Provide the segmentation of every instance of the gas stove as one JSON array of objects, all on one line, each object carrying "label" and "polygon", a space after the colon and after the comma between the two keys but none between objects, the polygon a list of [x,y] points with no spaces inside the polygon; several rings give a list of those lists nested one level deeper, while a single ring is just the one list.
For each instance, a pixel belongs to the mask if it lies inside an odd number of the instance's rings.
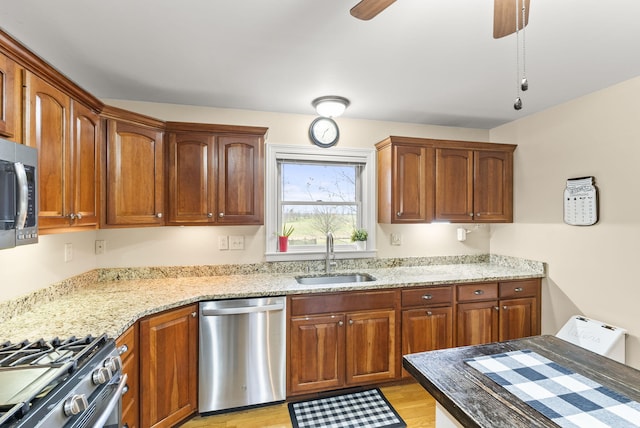
[{"label": "gas stove", "polygon": [[120,398],[126,382],[126,375],[122,375],[122,365],[114,340],[104,335],[96,338],[91,336],[79,338],[28,341],[0,344],[0,424],[0,428],[35,427],[77,428],[94,427],[120,427]]}]

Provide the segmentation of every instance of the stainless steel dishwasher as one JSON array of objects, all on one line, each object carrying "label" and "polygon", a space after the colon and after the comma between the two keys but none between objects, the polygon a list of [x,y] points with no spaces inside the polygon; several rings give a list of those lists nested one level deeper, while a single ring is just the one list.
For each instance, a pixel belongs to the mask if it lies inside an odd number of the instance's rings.
[{"label": "stainless steel dishwasher", "polygon": [[199,414],[286,400],[286,323],[285,319],[286,297],[281,297],[257,298],[200,302],[199,307]]}]

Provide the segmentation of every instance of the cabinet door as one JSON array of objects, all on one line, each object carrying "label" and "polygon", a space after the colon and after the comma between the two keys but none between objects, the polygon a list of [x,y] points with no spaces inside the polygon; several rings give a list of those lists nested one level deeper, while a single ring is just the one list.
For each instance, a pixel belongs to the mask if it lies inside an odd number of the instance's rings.
[{"label": "cabinet door", "polygon": [[[428,308],[405,310],[402,313],[402,355],[409,354],[453,347],[453,312],[451,307],[439,307],[437,308]],[[410,375],[403,369],[403,378]]]},{"label": "cabinet door", "polygon": [[435,220],[444,220],[466,222],[473,222],[473,151],[461,149],[436,149],[436,179]]},{"label": "cabinet door", "polygon": [[356,312],[347,314],[346,337],[346,383],[349,385],[387,380],[396,378],[399,370],[397,356],[399,355],[396,342],[396,310],[382,310],[373,312]]},{"label": "cabinet door", "polygon": [[170,427],[197,411],[197,345],[198,335],[197,304],[151,316],[142,320],[140,326],[140,425],[144,427]]},{"label": "cabinet door", "polygon": [[497,301],[486,301],[488,302],[466,303],[457,304],[457,337],[456,346],[461,346],[474,345],[494,342],[498,340],[499,316]]},{"label": "cabinet door", "polygon": [[213,168],[215,140],[213,136],[202,133],[170,133],[169,138],[169,165],[168,172],[169,178],[168,201],[169,223],[176,224],[204,224],[215,222],[214,214],[214,197],[215,181]]},{"label": "cabinet door", "polygon": [[427,351],[448,348],[453,346],[453,315],[451,307],[442,307],[440,308],[431,308],[404,310],[402,320],[402,355]]},{"label": "cabinet door", "polygon": [[98,167],[99,119],[98,115],[80,103],[72,101],[72,111],[71,156],[71,174],[72,202],[71,214],[74,226],[98,226],[98,207],[99,199],[95,190],[99,188]]},{"label": "cabinet door", "polygon": [[536,298],[522,298],[520,299],[501,300],[500,303],[499,340],[501,341],[514,339],[531,336],[537,334],[538,330],[537,303]]},{"label": "cabinet door", "polygon": [[223,136],[218,138],[217,144],[218,148],[217,153],[218,182],[217,191],[217,222],[223,224],[264,224],[263,205],[263,195],[264,191],[262,138],[253,136]]},{"label": "cabinet door", "polygon": [[72,201],[72,194],[70,169],[71,153],[69,149],[70,97],[29,72],[25,72],[26,94],[26,115],[28,123],[25,144],[38,149],[39,201],[39,228],[44,229],[52,227],[67,226],[71,225]]},{"label": "cabinet door", "polygon": [[21,105],[21,80],[19,74],[19,70],[16,64],[0,52],[0,136],[19,143],[21,142],[20,127]]},{"label": "cabinet door", "polygon": [[345,338],[344,315],[317,315],[291,318],[290,327],[289,376],[289,394],[332,389],[344,386],[344,348]]},{"label": "cabinet door", "polygon": [[488,151],[476,151],[474,157],[474,221],[509,222],[513,221],[513,183],[513,156],[512,152]]},{"label": "cabinet door", "polygon": [[108,120],[107,149],[106,224],[118,226],[130,225],[135,226],[149,226],[160,225],[164,224],[163,211],[163,156],[162,147],[163,133],[158,130],[114,120]]},{"label": "cabinet door", "polygon": [[392,218],[394,223],[401,223],[430,222],[433,216],[433,181],[431,173],[433,169],[432,165],[434,161],[433,149],[414,145],[408,146],[397,145],[393,147],[395,164],[392,180],[393,208]]}]

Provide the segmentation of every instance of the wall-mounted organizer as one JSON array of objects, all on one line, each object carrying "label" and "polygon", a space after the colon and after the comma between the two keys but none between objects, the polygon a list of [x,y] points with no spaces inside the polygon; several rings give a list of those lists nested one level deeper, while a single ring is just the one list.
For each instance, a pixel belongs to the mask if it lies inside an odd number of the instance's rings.
[{"label": "wall-mounted organizer", "polygon": [[588,226],[595,224],[598,220],[598,194],[593,175],[588,177],[572,178],[567,180],[566,187],[564,191],[564,222],[569,225]]}]

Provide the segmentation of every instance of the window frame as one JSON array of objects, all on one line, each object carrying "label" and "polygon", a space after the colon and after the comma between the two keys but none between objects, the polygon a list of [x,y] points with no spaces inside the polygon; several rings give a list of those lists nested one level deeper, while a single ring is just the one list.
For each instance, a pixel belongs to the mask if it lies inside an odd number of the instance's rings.
[{"label": "window frame", "polygon": [[298,160],[305,161],[359,163],[363,164],[361,178],[362,206],[362,225],[368,232],[367,250],[360,251],[344,246],[336,248],[335,253],[337,259],[375,257],[376,253],[375,245],[376,213],[376,183],[375,179],[376,163],[375,149],[341,148],[333,147],[329,149],[303,146],[267,143],[266,147],[265,160],[265,257],[267,261],[319,260],[325,257],[325,251],[315,250],[277,252],[277,226],[280,214],[279,210],[280,204],[278,190],[278,160]]}]

